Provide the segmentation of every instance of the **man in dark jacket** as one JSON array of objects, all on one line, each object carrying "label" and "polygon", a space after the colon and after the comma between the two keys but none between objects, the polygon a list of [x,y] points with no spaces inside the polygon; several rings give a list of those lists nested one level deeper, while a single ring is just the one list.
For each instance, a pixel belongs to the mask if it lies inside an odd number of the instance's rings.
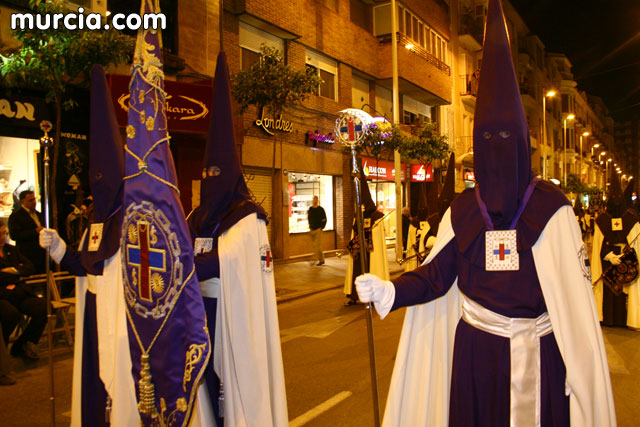
[{"label": "man in dark jacket", "polygon": [[308,211],[308,220],[314,253],[318,261],[316,265],[323,265],[325,262],[322,250],[321,239],[322,231],[326,224],[327,220],[326,214],[323,208],[319,204],[318,196],[313,195],[312,205]]},{"label": "man in dark jacket", "polygon": [[35,209],[36,205],[36,200],[34,192],[30,190],[26,190],[21,192],[19,196],[21,207],[13,212],[9,218],[9,229],[11,238],[16,242],[16,246],[22,255],[28,258],[33,264],[36,274],[40,274],[45,272],[46,253],[39,245],[38,238],[38,233],[43,229],[44,221],[43,215]]},{"label": "man in dark jacket", "polygon": [[32,274],[34,270],[31,262],[15,247],[6,243],[7,228],[5,224],[0,222],[0,319],[4,341],[8,343],[8,338],[24,314],[30,316],[31,320],[21,335],[14,343],[11,349],[11,355],[35,360],[39,358],[35,350],[35,345],[39,340],[46,324],[46,304],[45,300],[35,295],[21,279]]}]

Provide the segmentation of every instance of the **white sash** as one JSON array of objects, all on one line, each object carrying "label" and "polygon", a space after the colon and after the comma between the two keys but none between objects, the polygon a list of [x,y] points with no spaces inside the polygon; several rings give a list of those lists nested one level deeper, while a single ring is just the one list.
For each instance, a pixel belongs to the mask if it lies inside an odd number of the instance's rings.
[{"label": "white sash", "polygon": [[[510,426],[515,427],[531,426],[540,427],[540,338],[552,332],[552,326],[547,312],[534,319],[524,318],[509,318],[493,312],[463,295],[462,317],[469,325],[494,335],[510,339],[510,356],[511,364],[510,379]],[[535,393],[530,392],[535,389]]]}]

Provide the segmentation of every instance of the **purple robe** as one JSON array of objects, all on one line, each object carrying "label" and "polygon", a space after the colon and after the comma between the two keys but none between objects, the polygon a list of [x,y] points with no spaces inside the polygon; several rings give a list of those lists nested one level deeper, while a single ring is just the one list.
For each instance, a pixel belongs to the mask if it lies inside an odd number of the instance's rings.
[{"label": "purple robe", "polygon": [[[473,191],[466,191],[452,203],[452,222],[456,236],[431,262],[403,275],[394,281],[396,296],[392,309],[428,302],[446,294],[457,278],[460,291],[489,310],[508,317],[535,318],[547,311],[537,274],[531,249],[550,217],[562,206],[568,203],[565,197],[546,182],[540,182],[536,187],[516,226],[518,233],[519,271],[485,271],[484,249],[486,228]],[[451,387],[449,425],[454,426],[508,426],[510,419],[510,344],[508,339],[479,330],[460,320],[456,332]],[[541,378],[541,426],[569,426],[569,399],[565,394],[565,367],[553,333],[540,338]]]}]

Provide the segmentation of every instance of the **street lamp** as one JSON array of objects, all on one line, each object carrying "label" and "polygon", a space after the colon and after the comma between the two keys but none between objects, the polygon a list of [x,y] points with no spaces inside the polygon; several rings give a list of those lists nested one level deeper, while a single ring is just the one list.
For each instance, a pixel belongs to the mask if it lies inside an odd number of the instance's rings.
[{"label": "street lamp", "polygon": [[567,182],[567,164],[566,160],[567,142],[567,121],[575,119],[575,115],[573,114],[569,114],[564,118],[563,123],[563,135],[564,143],[563,166],[563,179],[564,185],[566,188]]},{"label": "street lamp", "polygon": [[608,171],[609,163],[612,162],[612,158],[608,158],[605,164],[606,168],[605,175],[605,192],[607,188],[607,185],[609,185],[609,176]]},{"label": "street lamp", "polygon": [[[543,116],[543,145],[546,146],[547,144],[546,115],[546,98],[555,96],[556,92],[552,90],[547,91],[542,98]],[[544,163],[545,161],[543,175],[543,179],[548,179],[548,163],[547,165],[548,160],[545,158]],[[553,148],[551,153],[555,153],[555,148]]]},{"label": "street lamp", "polygon": [[587,137],[591,134],[587,131],[584,131],[580,136],[580,151],[578,161],[579,161],[578,170],[580,181],[582,181],[582,143],[583,137]]}]

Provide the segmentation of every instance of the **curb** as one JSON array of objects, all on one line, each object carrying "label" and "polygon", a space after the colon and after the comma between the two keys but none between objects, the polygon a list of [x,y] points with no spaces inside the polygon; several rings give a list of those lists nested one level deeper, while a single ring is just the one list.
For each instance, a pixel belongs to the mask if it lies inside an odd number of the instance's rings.
[{"label": "curb", "polygon": [[343,284],[339,284],[335,285],[327,285],[322,287],[316,288],[300,291],[293,292],[277,297],[276,300],[277,304],[287,302],[329,290],[338,289],[344,286]]},{"label": "curb", "polygon": [[[321,287],[299,291],[292,292],[278,297],[276,297],[276,303],[278,304],[291,301],[322,292],[330,290],[342,288],[345,284],[341,283],[340,284],[330,285],[326,285]],[[389,272],[390,276],[395,275],[399,273],[403,273],[405,271],[402,269],[398,269]]]}]

